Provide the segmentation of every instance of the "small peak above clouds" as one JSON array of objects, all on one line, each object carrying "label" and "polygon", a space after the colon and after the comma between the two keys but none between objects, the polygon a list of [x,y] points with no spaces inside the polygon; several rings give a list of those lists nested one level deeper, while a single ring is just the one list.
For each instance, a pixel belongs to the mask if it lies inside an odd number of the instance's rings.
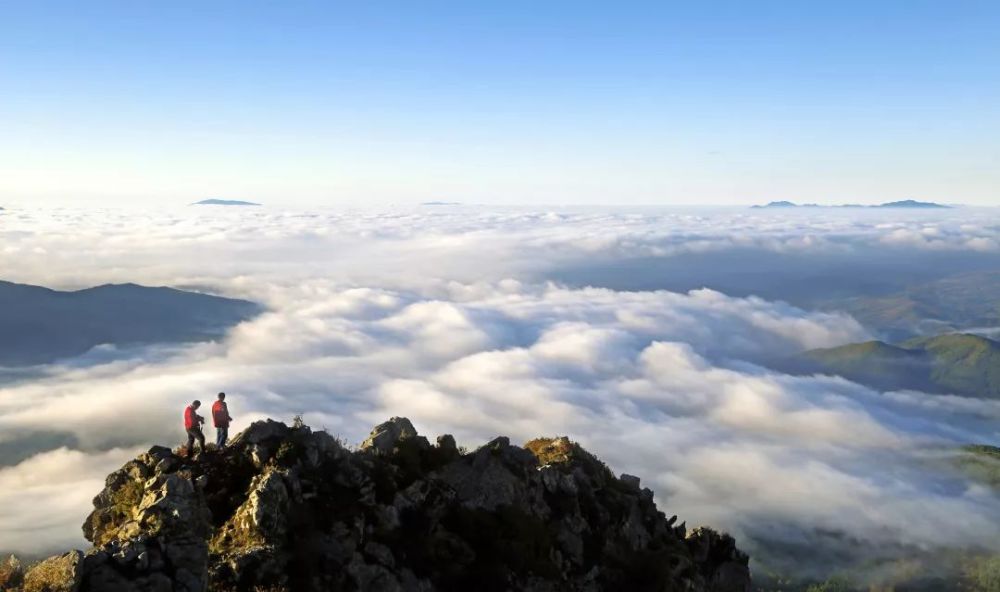
[{"label": "small peak above clouds", "polygon": [[218,199],[213,198],[211,199],[207,199],[192,203],[191,205],[203,205],[226,206],[262,206],[262,204],[254,202],[239,200]]},{"label": "small peak above clouds", "polygon": [[932,209],[939,208],[950,208],[954,206],[940,204],[932,202],[922,202],[910,199],[885,203],[873,207],[892,208],[928,208]]},{"label": "small peak above clouds", "polygon": [[830,205],[823,205],[814,203],[800,204],[789,201],[773,201],[763,205],[756,205],[750,207],[753,209],[758,209],[805,208],[866,208],[870,209],[887,208],[938,209],[948,209],[954,206],[935,203],[933,202],[923,202],[911,199],[896,201],[873,205],[850,204]]}]

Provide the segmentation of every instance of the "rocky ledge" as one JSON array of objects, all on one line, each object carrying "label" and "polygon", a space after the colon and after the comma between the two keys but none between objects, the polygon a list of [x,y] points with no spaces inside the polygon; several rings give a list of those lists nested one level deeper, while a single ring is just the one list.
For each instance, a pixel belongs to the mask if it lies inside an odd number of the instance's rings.
[{"label": "rocky ledge", "polygon": [[502,436],[469,453],[459,449],[451,436],[439,436],[434,446],[417,433],[408,419],[394,418],[375,429],[358,450],[350,450],[326,433],[272,421],[258,422],[237,436],[225,452],[204,454],[190,463],[165,447],[154,447],[110,475],[82,529],[94,548],[53,557],[25,570],[14,557],[0,565],[0,589],[23,592],[382,591],[597,591],[601,590],[747,592],[750,588],[748,560],[730,537],[704,528],[690,530],[656,509],[651,491],[630,475],[615,476],[602,462],[566,438],[541,438],[518,448]]}]

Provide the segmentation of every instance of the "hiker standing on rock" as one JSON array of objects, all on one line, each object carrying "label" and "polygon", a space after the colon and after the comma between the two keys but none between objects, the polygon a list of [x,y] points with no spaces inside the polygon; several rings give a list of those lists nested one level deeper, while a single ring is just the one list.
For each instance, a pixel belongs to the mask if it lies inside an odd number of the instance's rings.
[{"label": "hiker standing on rock", "polygon": [[218,400],[213,404],[212,411],[213,423],[216,429],[217,434],[216,445],[218,450],[224,449],[228,439],[228,429],[232,419],[229,414],[228,407],[225,401],[226,395],[223,391],[218,394]]},{"label": "hiker standing on rock", "polygon": [[200,400],[195,400],[185,409],[184,416],[185,429],[187,433],[187,446],[186,457],[191,458],[193,454],[194,441],[197,439],[200,445],[202,454],[206,451],[205,438],[200,426],[204,423],[204,418],[196,413],[197,409],[201,406]]}]

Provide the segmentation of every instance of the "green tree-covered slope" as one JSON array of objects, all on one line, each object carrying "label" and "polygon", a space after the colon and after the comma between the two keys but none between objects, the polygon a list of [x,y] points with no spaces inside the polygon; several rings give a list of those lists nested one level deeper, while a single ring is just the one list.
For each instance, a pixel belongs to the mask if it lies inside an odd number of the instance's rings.
[{"label": "green tree-covered slope", "polygon": [[913,339],[896,345],[875,341],[847,345],[833,348],[810,350],[790,361],[784,369],[799,373],[822,373],[838,375],[880,390],[913,389],[942,394],[952,394],[983,398],[1000,398],[1000,342],[980,336],[968,334],[947,334],[938,336]]}]

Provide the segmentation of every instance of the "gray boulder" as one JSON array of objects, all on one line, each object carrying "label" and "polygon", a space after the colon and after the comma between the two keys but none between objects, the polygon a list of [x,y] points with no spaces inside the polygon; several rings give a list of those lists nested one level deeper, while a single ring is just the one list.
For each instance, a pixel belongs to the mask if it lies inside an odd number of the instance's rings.
[{"label": "gray boulder", "polygon": [[402,417],[392,417],[391,419],[375,427],[365,441],[360,445],[360,449],[378,455],[390,455],[403,442],[413,442],[420,448],[429,448],[429,443],[426,439],[419,435],[409,419]]}]

